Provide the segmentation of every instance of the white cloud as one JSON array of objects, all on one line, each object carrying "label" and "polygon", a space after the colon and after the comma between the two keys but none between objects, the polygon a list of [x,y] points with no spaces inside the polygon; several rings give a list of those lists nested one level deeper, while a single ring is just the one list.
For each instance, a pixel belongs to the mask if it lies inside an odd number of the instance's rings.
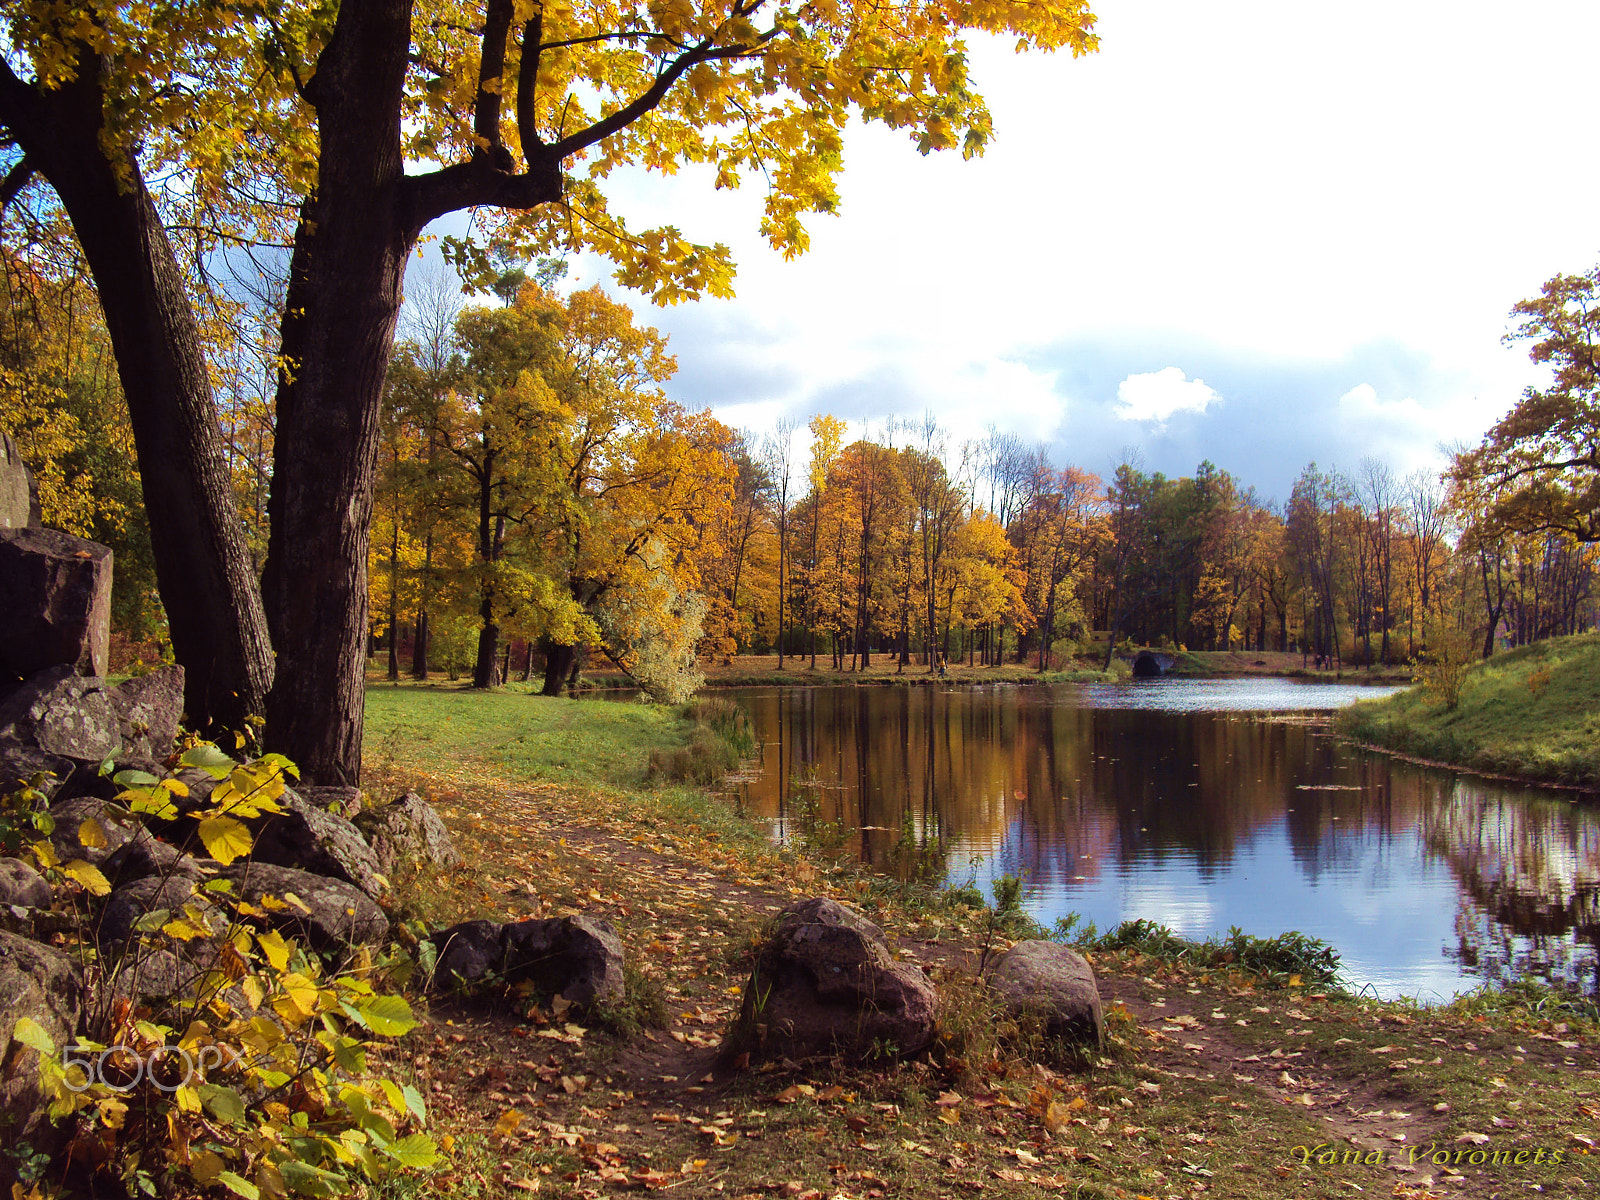
[{"label": "white cloud", "polygon": [[1182,370],[1176,367],[1167,367],[1157,372],[1128,375],[1118,386],[1115,415],[1122,420],[1152,422],[1160,429],[1175,412],[1190,411],[1204,414],[1210,404],[1221,401],[1219,394],[1200,379],[1188,380]]},{"label": "white cloud", "polygon": [[1402,472],[1423,468],[1435,470],[1442,468],[1445,456],[1439,447],[1450,433],[1448,415],[1425,407],[1412,397],[1390,400],[1380,397],[1372,384],[1361,383],[1342,394],[1337,401],[1337,419],[1341,425],[1359,432],[1363,440],[1371,446],[1370,453]]}]

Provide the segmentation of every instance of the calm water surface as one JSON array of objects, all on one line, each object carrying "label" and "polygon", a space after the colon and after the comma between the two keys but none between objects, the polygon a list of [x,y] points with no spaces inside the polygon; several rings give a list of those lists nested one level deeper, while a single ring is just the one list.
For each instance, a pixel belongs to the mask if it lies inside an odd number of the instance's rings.
[{"label": "calm water surface", "polygon": [[1022,874],[1028,911],[1046,925],[1074,911],[1104,930],[1127,918],[1152,918],[1193,939],[1225,934],[1231,925],[1264,936],[1295,928],[1336,945],[1351,985],[1433,1000],[1529,969],[1595,993],[1600,929],[1600,819],[1573,796],[1408,764],[1341,744],[1328,729],[1331,710],[1383,689],[1246,679],[1059,686],[749,688],[729,692],[749,708],[764,746],[761,773],[745,785],[744,803],[780,839],[795,836],[810,777],[822,819],[843,829],[847,851],[881,871],[905,875],[920,861],[955,884]]}]

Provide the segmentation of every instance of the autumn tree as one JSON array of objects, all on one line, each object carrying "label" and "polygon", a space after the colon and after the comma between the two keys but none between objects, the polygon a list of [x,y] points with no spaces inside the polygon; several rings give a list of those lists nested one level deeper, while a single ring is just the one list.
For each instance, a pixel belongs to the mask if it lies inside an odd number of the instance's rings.
[{"label": "autumn tree", "polygon": [[1042,480],[1031,503],[1018,520],[1023,538],[1038,548],[1028,583],[1028,596],[1040,639],[1038,670],[1045,671],[1063,617],[1077,605],[1082,593],[1080,575],[1098,552],[1105,533],[1104,490],[1099,478],[1070,466],[1054,473]]},{"label": "autumn tree", "polygon": [[913,508],[915,543],[921,573],[920,584],[925,612],[926,662],[930,671],[935,668],[937,631],[936,606],[941,587],[946,557],[953,537],[967,513],[967,497],[951,480],[943,459],[945,448],[943,434],[931,413],[911,429],[914,441],[904,451],[902,469]]},{"label": "autumn tree", "polygon": [[789,537],[789,517],[793,479],[793,437],[798,425],[791,417],[779,419],[763,447],[762,462],[772,486],[772,497],[775,507],[774,520],[778,536],[778,551],[776,565],[777,608],[775,626],[775,637],[779,670],[783,670],[785,650],[786,604],[788,591]]},{"label": "autumn tree", "polygon": [[748,435],[728,430],[726,443],[718,451],[731,469],[725,504],[714,504],[715,496],[708,496],[693,518],[701,534],[696,552],[710,616],[701,649],[730,655],[753,635],[761,604],[740,602],[754,599],[752,564],[773,531],[770,504],[774,486],[765,457],[754,448]]},{"label": "autumn tree", "polygon": [[970,664],[978,641],[977,632],[985,634],[985,666],[999,661],[994,657],[992,632],[1008,620],[1017,623],[1023,603],[1024,578],[1018,567],[1016,551],[997,519],[980,509],[972,513],[952,534],[949,558],[952,618],[968,633],[968,656]]},{"label": "autumn tree", "polygon": [[807,425],[812,437],[812,447],[807,469],[808,494],[806,500],[809,539],[804,566],[805,608],[805,623],[810,635],[810,666],[816,668],[817,646],[816,636],[822,596],[825,589],[821,562],[822,530],[829,471],[841,447],[846,423],[830,415],[818,413]]},{"label": "autumn tree", "polygon": [[1512,314],[1523,319],[1506,341],[1533,343],[1528,354],[1533,362],[1550,367],[1552,377],[1548,388],[1528,388],[1509,413],[1491,428],[1479,446],[1456,455],[1450,473],[1458,481],[1480,480],[1493,498],[1485,516],[1513,532],[1560,532],[1580,542],[1600,542],[1600,309],[1596,293],[1600,286],[1600,265],[1583,275],[1559,275],[1544,283],[1539,296],[1518,302]]},{"label": "autumn tree", "polygon": [[535,285],[525,285],[514,303],[502,308],[468,308],[457,320],[457,337],[464,354],[457,388],[440,414],[437,437],[467,483],[461,500],[470,517],[476,551],[476,583],[479,638],[472,686],[485,689],[502,682],[497,669],[507,597],[502,568],[509,525],[521,525],[540,518],[553,502],[549,494],[553,485],[544,470],[563,419],[544,374],[553,360],[559,306]]},{"label": "autumn tree", "polygon": [[1437,577],[1442,573],[1442,560],[1447,554],[1451,523],[1444,485],[1438,476],[1425,471],[1418,471],[1407,477],[1405,484],[1406,520],[1405,537],[1409,563],[1408,585],[1412,590],[1413,599],[1408,638],[1408,655],[1415,656],[1419,620],[1434,609]]},{"label": "autumn tree", "polygon": [[[546,658],[544,693],[560,694],[574,676],[585,641],[567,615],[571,611],[600,622],[608,611],[631,629],[644,628],[633,592],[643,591],[678,607],[677,622],[686,618],[685,596],[699,589],[698,569],[689,551],[699,538],[696,514],[702,506],[726,504],[733,471],[725,452],[731,432],[707,414],[689,412],[667,400],[660,386],[676,368],[658,331],[633,325],[631,312],[594,287],[572,294],[556,322],[556,338],[539,370],[552,405],[549,420],[532,431],[546,477],[544,506],[527,521],[527,561],[530,578],[552,580],[559,595],[535,603],[542,620],[558,617],[539,639]],[[599,639],[599,647],[630,672],[634,666],[615,644]],[[681,625],[664,621],[658,627],[677,636]]]},{"label": "autumn tree", "polygon": [[1310,611],[1306,618],[1307,637],[1320,661],[1332,663],[1340,656],[1339,614],[1342,595],[1341,574],[1344,570],[1347,547],[1346,530],[1340,516],[1348,490],[1346,481],[1336,472],[1321,472],[1313,462],[1303,470],[1291,493],[1286,520],[1289,544],[1302,577]]},{"label": "autumn tree", "polygon": [[[382,395],[408,257],[429,221],[468,208],[487,216],[489,246],[456,243],[453,257],[475,280],[491,283],[489,249],[528,255],[560,246],[594,248],[618,263],[620,280],[666,300],[730,290],[727,250],[689,242],[674,228],[632,232],[606,208],[604,181],[620,165],[708,164],[719,187],[754,169],[772,180],[762,230],[786,254],[805,249],[804,213],[833,209],[843,127],[855,115],[909,131],[920,150],[984,148],[990,116],[968,80],[965,30],[1013,35],[1021,46],[1093,50],[1092,16],[1080,0],[970,7],[943,0],[907,9],[774,3],[534,6],[499,0],[464,9],[410,0],[263,9],[168,4],[90,10],[26,0],[9,16],[14,55],[0,63],[0,120],[13,148],[6,177],[47,179],[73,223],[100,292],[143,464],[165,463],[159,489],[147,472],[146,502],[179,657],[189,665],[191,717],[227,722],[267,700],[268,739],[317,781],[358,779],[369,527]],[[165,227],[174,203],[214,242],[277,238],[293,244],[282,314],[269,551],[259,596],[235,518],[191,288]],[[159,195],[145,183],[156,173],[183,177],[185,185]]]}]

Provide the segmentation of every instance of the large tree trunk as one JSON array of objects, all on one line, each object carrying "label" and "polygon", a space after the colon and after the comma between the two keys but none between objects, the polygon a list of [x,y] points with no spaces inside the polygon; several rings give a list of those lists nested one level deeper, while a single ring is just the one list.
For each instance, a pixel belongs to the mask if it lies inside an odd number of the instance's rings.
[{"label": "large tree trunk", "polygon": [[367,615],[367,547],[379,429],[379,405],[398,315],[405,261],[420,231],[407,207],[398,120],[409,38],[409,5],[401,0],[341,7],[334,36],[321,56],[307,96],[317,108],[321,146],[317,187],[301,208],[283,320],[284,370],[280,376],[268,555],[262,586],[279,667],[268,707],[268,745],[294,759],[308,782],[354,785],[359,782]]},{"label": "large tree trunk", "polygon": [[559,696],[568,684],[574,668],[578,661],[577,646],[554,643],[548,639],[542,639],[540,645],[545,657],[545,667],[542,694],[548,696]]},{"label": "large tree trunk", "polygon": [[410,60],[411,0],[369,0],[340,6],[333,34],[320,56],[305,96],[316,109],[320,142],[318,182],[302,209],[283,320],[284,373],[280,376],[268,557],[262,587],[279,668],[268,705],[268,743],[293,758],[312,782],[353,784],[359,781],[367,598],[366,555],[378,442],[379,410],[408,256],[427,221],[472,204],[531,209],[561,196],[560,155],[531,138],[525,144],[530,169],[517,175],[503,146],[429,173],[406,177],[401,144],[403,84]]},{"label": "large tree trunk", "polygon": [[239,522],[199,331],[181,269],[136,164],[125,160],[117,171],[104,155],[99,138],[103,122],[99,60],[84,50],[74,79],[42,95],[0,65],[0,119],[25,153],[29,164],[52,184],[74,226],[97,288],[126,398],[141,469],[154,561],[175,657],[186,672],[185,703],[189,723],[208,733],[245,729],[245,717],[261,714],[273,676],[273,659],[259,593]]},{"label": "large tree trunk", "polygon": [[416,615],[412,662],[412,677],[418,680],[426,681],[429,675],[428,654],[429,630],[429,615],[426,609],[421,609]]}]

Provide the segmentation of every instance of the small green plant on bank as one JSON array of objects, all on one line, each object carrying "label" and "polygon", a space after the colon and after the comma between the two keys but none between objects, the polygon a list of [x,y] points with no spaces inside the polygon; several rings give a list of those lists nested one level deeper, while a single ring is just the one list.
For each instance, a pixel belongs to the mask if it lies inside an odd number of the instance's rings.
[{"label": "small green plant on bank", "polygon": [[1447,1007],[1462,1014],[1528,1020],[1565,1021],[1593,1028],[1600,1026],[1600,1001],[1564,988],[1557,988],[1533,977],[1524,977],[1505,984],[1487,984],[1472,992],[1458,997]]},{"label": "small green plant on bank", "polygon": [[824,792],[839,792],[839,787],[825,784],[813,768],[803,775],[796,775],[791,781],[789,806],[800,847],[803,851],[828,859],[840,857],[850,832],[837,809],[833,820],[824,816]]},{"label": "small green plant on bank", "polygon": [[1340,987],[1339,952],[1321,940],[1294,930],[1267,939],[1246,934],[1237,926],[1231,927],[1226,937],[1199,942],[1179,937],[1167,926],[1145,918],[1127,920],[1102,935],[1093,922],[1081,923],[1078,913],[1058,920],[1052,935],[1058,940],[1092,951],[1136,950],[1143,955],[1200,970],[1232,968],[1251,973],[1267,985],[1282,987]]},{"label": "small green plant on bank", "polygon": [[[91,1174],[95,1190],[116,1186],[130,1195],[165,1195],[198,1187],[247,1200],[293,1195],[338,1196],[436,1166],[440,1151],[424,1132],[427,1106],[417,1089],[372,1071],[368,1053],[383,1039],[402,1036],[415,1025],[408,1003],[391,989],[412,969],[408,956],[356,950],[343,963],[331,963],[274,927],[303,908],[293,896],[243,898],[230,880],[169,874],[161,881],[172,906],[144,913],[125,946],[105,954],[94,947],[94,898],[110,892],[104,874],[81,859],[60,864],[36,821],[38,836],[15,848],[41,865],[72,909],[66,939],[101,1000],[89,1010],[84,1035],[60,1046],[31,1016],[17,1018],[8,1036],[37,1054],[39,1079],[52,1122],[71,1125],[70,1153],[64,1163],[33,1171],[19,1200],[43,1200],[77,1184],[57,1172]],[[245,820],[275,810],[294,765],[277,755],[240,763],[207,742],[185,750],[179,764],[207,772],[216,782],[205,805],[186,817],[214,859],[223,865],[248,856],[254,841]],[[128,771],[116,777],[131,812],[172,821],[187,790],[181,782]],[[144,969],[164,963],[177,973],[178,987],[163,999],[143,995],[134,981]],[[105,830],[91,817],[76,830],[82,844],[105,847]],[[0,802],[8,817],[34,802],[24,788]]]},{"label": "small green plant on bank", "polygon": [[1022,909],[1023,876],[1006,873],[998,876],[990,883],[994,903],[986,909],[982,943],[978,968],[979,978],[985,977],[994,944],[1000,936],[1012,937],[1037,932],[1037,926]]},{"label": "small green plant on bank", "polygon": [[1451,713],[1457,708],[1471,669],[1479,659],[1478,640],[1471,631],[1447,620],[1436,619],[1428,622],[1425,628],[1426,650],[1414,664],[1415,679],[1428,695]]},{"label": "small green plant on bank", "polygon": [[692,732],[688,745],[670,750],[652,750],[649,761],[649,778],[707,786],[738,769],[739,765],[757,752],[758,746],[748,714],[742,706],[729,700],[712,698],[683,706],[682,717],[691,724]]},{"label": "small green plant on bank", "polygon": [[[899,837],[889,850],[887,862],[896,877],[903,881],[924,886],[934,886],[948,874],[948,850],[936,816],[928,822],[919,834],[910,812],[902,815]],[[979,895],[979,906],[983,903]]]}]

